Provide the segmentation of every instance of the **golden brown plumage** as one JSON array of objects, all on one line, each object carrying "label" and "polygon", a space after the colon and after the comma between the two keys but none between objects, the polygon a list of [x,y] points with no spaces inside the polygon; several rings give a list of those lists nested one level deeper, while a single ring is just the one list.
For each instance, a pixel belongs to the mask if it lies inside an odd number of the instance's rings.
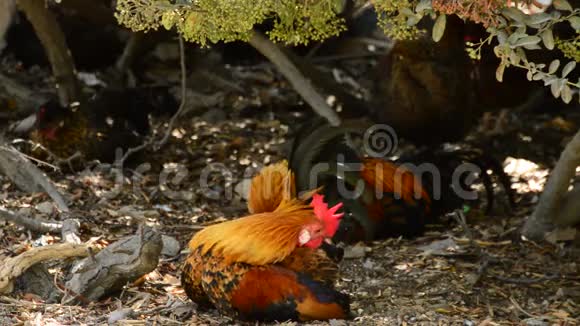
[{"label": "golden brown plumage", "polygon": [[260,265],[275,263],[279,262],[286,258],[297,246],[296,240],[305,225],[315,224],[319,222],[312,209],[295,200],[285,205],[280,207],[274,212],[261,213],[210,226],[197,233],[191,240],[189,244],[190,249],[202,247],[201,255],[206,254],[210,249],[214,253],[226,257],[227,263],[238,262]]},{"label": "golden brown plumage", "polygon": [[335,231],[341,214],[335,214],[338,207],[328,208],[318,195],[313,195],[312,207],[295,197],[293,174],[288,168],[286,161],[264,168],[252,181],[248,209],[255,214],[207,227],[195,235],[189,243],[190,254],[183,265],[182,284],[188,297],[201,306],[213,305],[222,312],[239,318],[272,321],[345,318],[349,315],[349,297],[336,291],[331,287],[337,277],[337,265],[320,248],[324,238],[330,238]]},{"label": "golden brown plumage", "polygon": [[296,196],[295,191],[294,174],[289,170],[287,161],[282,161],[263,168],[257,176],[252,179],[251,185],[248,198],[248,209],[251,214],[254,214],[273,211],[279,206],[282,201],[287,201]]}]

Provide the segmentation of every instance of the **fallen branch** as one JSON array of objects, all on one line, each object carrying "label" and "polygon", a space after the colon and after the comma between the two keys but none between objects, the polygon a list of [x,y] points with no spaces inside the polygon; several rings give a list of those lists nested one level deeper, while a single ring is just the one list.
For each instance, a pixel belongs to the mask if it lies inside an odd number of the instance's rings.
[{"label": "fallen branch", "polygon": [[0,219],[20,225],[24,227],[28,230],[41,233],[50,232],[58,232],[62,230],[63,226],[62,222],[55,221],[36,219],[29,218],[15,213],[0,207]]},{"label": "fallen branch", "polygon": [[23,191],[32,192],[37,192],[44,191],[50,196],[62,212],[68,212],[69,210],[65,200],[47,176],[33,164],[28,160],[18,151],[12,147],[6,146],[2,146],[0,140],[0,172],[4,174],[11,179],[13,183]]},{"label": "fallen branch", "polygon": [[78,264],[72,277],[66,284],[65,289],[67,293],[61,302],[64,304],[78,303],[98,300],[120,290],[127,284],[152,271],[157,267],[162,248],[162,236],[150,227],[144,226],[138,230],[136,235],[126,237],[112,244],[95,255],[84,259]]},{"label": "fallen branch", "polygon": [[542,240],[546,234],[554,228],[554,223],[562,208],[562,204],[567,194],[571,179],[575,177],[576,169],[580,164],[580,129],[563,151],[555,167],[551,173],[536,208],[532,214],[527,220],[522,230],[522,234],[529,239],[536,241]]},{"label": "fallen branch", "polygon": [[45,261],[55,259],[61,259],[73,257],[84,257],[88,255],[89,244],[67,244],[57,244],[34,248],[23,253],[18,256],[6,259],[0,267],[0,293],[5,294],[12,292],[14,285],[13,283],[15,279],[24,273],[27,269],[36,264]]},{"label": "fallen branch", "polygon": [[307,79],[299,69],[284,53],[278,46],[260,33],[255,31],[249,42],[252,46],[273,63],[278,69],[288,80],[293,87],[312,108],[316,113],[328,120],[332,126],[337,126],[341,124],[341,120],[336,112],[328,105],[326,101],[315,89],[311,81]]}]

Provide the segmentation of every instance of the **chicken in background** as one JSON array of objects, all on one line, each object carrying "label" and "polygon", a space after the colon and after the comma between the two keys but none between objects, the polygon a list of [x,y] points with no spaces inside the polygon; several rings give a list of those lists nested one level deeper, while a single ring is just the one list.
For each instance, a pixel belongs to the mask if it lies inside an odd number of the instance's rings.
[{"label": "chicken in background", "polygon": [[[287,162],[281,162],[265,168],[252,180],[248,204],[248,208],[252,215],[210,226],[195,234],[189,243],[190,252],[183,267],[181,279],[182,285],[188,297],[202,307],[215,307],[222,313],[244,320],[273,321],[295,320],[300,321],[315,320],[344,319],[350,316],[350,300],[348,295],[336,291],[332,286],[337,278],[337,264],[322,249],[326,239],[333,237],[343,213],[336,214],[340,204],[329,209],[322,196],[313,191],[300,199],[296,198],[294,188],[294,175],[288,168]],[[309,206],[304,203],[310,195],[312,200]]]},{"label": "chicken in background", "polygon": [[86,160],[98,160],[109,163],[115,160],[115,150],[120,147],[124,152],[128,149],[141,144],[145,135],[150,132],[149,114],[160,114],[164,112],[175,112],[177,108],[177,103],[166,87],[145,87],[121,91],[109,89],[103,90],[85,102],[73,107],[62,107],[57,100],[52,100],[42,105],[37,109],[35,128],[31,133],[31,139],[45,147],[52,154],[61,159],[66,159],[78,153]]},{"label": "chicken in background", "polygon": [[416,40],[397,41],[390,52],[378,63],[375,73],[375,85],[373,103],[373,116],[376,121],[389,124],[403,137],[417,144],[430,145],[459,140],[474,126],[481,113],[476,104],[473,90],[474,84],[470,75],[472,67],[465,49],[463,26],[463,21],[454,15],[448,16],[444,36],[439,42],[433,42],[429,36],[425,35]]},{"label": "chicken in background", "polygon": [[[495,41],[488,45],[483,46],[480,60],[469,59],[466,42],[477,43],[484,41],[488,35],[483,26],[468,21],[466,22],[454,15],[448,15],[444,34],[440,42],[433,42],[430,32],[416,40],[397,41],[390,52],[378,62],[374,75],[375,84],[371,106],[373,120],[391,125],[401,136],[417,145],[433,145],[463,140],[469,131],[473,131],[484,114],[513,109],[532,109],[547,105],[553,107],[566,105],[559,99],[554,99],[542,82],[527,80],[525,70],[513,67],[507,68],[504,73],[502,82],[496,81],[496,71],[501,61],[495,56],[493,49],[497,44]],[[553,59],[558,59],[562,62],[569,62],[570,58],[564,58],[560,50],[552,51],[527,51],[527,59],[533,62],[549,64]],[[575,32],[566,24],[559,24],[553,32],[562,39],[574,38]],[[499,123],[489,128],[495,133],[502,132]],[[431,26],[426,22],[424,27],[430,30]],[[578,76],[570,76],[573,81]]]},{"label": "chicken in background", "polygon": [[[380,158],[364,157],[352,144],[345,135],[350,134],[363,135],[370,124],[363,121],[344,121],[340,127],[332,127],[321,119],[315,119],[298,131],[290,155],[290,169],[296,173],[296,188],[298,192],[320,186],[330,206],[338,202],[344,203],[345,215],[333,240],[349,243],[372,240],[392,236],[414,236],[422,233],[426,224],[436,222],[438,217],[461,207],[466,201],[455,191],[459,186],[465,191],[471,191],[470,178],[466,175],[456,181],[453,173],[462,164],[471,163],[470,171],[477,172],[476,167],[485,172],[479,174],[486,189],[489,210],[494,199],[493,181],[487,171],[492,170],[497,176],[513,204],[510,181],[500,165],[494,159],[474,150],[426,150],[392,161]],[[430,173],[420,173],[424,163],[430,163],[439,172],[440,182]]]}]

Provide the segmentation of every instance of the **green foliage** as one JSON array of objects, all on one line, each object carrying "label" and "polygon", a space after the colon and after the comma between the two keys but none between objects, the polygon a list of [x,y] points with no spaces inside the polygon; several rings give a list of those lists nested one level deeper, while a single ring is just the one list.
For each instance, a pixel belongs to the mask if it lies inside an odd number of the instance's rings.
[{"label": "green foliage", "polygon": [[[430,1],[421,1],[421,4],[427,8],[419,7],[417,1],[401,0],[376,0],[372,1],[378,16],[378,25],[382,28],[386,35],[394,39],[400,40],[407,39],[415,39],[419,36],[421,31],[416,28],[416,24],[423,18],[423,14],[429,9],[431,9]],[[418,7],[417,12],[412,9]]]},{"label": "green foliage", "polygon": [[320,41],[336,35],[345,30],[344,20],[336,17],[336,13],[342,10],[339,1],[304,1],[300,2],[293,0],[279,0],[274,2],[273,12],[277,13],[278,17],[275,21],[274,28],[268,33],[273,40],[285,42],[291,44],[306,44],[310,41]]},{"label": "green foliage", "polygon": [[[506,7],[507,0],[465,0],[459,1],[437,0],[371,0],[379,17],[379,25],[387,35],[395,39],[415,39],[425,32],[416,27],[425,16],[434,19],[435,23],[430,35],[436,42],[444,36],[446,16],[454,14],[464,19],[483,24],[489,33],[489,37],[478,43],[469,43],[468,54],[475,59],[480,59],[482,46],[491,46],[493,40],[498,42],[493,51],[501,61],[496,73],[497,80],[501,81],[506,68],[515,67],[526,69],[530,80],[540,80],[551,89],[554,96],[568,103],[573,95],[572,88],[580,88],[580,82],[569,81],[567,77],[575,67],[575,63],[546,65],[527,61],[526,53],[531,50],[552,51],[561,51],[574,62],[580,59],[580,40],[578,36],[569,40],[561,40],[553,36],[553,29],[558,24],[568,24],[579,33],[580,27],[580,8],[574,8],[565,0],[553,0],[553,10],[549,13],[524,14],[520,9]],[[168,29],[175,28],[187,40],[198,43],[203,46],[221,41],[228,42],[236,40],[248,41],[256,25],[269,21],[273,28],[267,32],[271,39],[292,45],[305,44],[311,41],[320,41],[338,34],[345,29],[344,21],[337,16],[344,4],[344,0],[132,0],[118,0],[116,17],[120,23],[136,31],[154,29],[163,26]]]},{"label": "green foliage", "polygon": [[567,57],[580,63],[580,34],[576,34],[578,35],[573,39],[568,40],[564,40],[556,39],[555,42],[556,47]]},{"label": "green foliage", "polygon": [[[495,38],[499,44],[494,49],[496,56],[502,60],[495,75],[500,82],[505,68],[512,66],[528,70],[527,76],[530,81],[543,81],[545,86],[549,86],[554,97],[560,97],[566,104],[572,100],[573,88],[580,89],[580,82],[569,81],[568,76],[576,67],[576,59],[563,65],[557,60],[552,61],[548,66],[528,61],[526,53],[533,50],[551,51],[560,48],[569,48],[568,55],[573,58],[578,58],[577,48],[573,50],[573,43],[561,40],[557,48],[553,34],[554,26],[561,23],[569,24],[578,32],[580,27],[578,21],[580,14],[580,8],[573,9],[566,0],[560,0],[554,3],[556,9],[550,13],[539,13],[527,15],[514,8],[504,8],[498,17],[498,24],[486,28],[490,35],[488,42]],[[479,56],[476,49],[475,55]],[[480,44],[477,49],[481,49]]]},{"label": "green foliage", "polygon": [[220,0],[189,0],[173,3],[166,0],[118,0],[116,17],[120,23],[136,31],[140,30],[155,29],[162,25],[168,29],[175,27],[186,40],[195,42],[203,46],[221,41],[228,42],[237,40],[248,41],[255,26],[265,21],[269,18],[273,18],[273,28],[268,33],[272,39],[294,45],[307,43],[314,40],[321,40],[337,35],[345,29],[343,20],[336,15],[342,10],[342,1],[336,0]]},{"label": "green foliage", "polygon": [[[491,46],[493,40],[500,44],[494,47],[494,52],[501,62],[496,71],[497,80],[502,81],[504,70],[509,67],[526,68],[529,81],[543,81],[545,86],[550,87],[553,95],[567,103],[572,100],[573,88],[580,89],[580,81],[575,82],[568,79],[568,75],[576,68],[575,62],[580,60],[580,37],[565,41],[554,38],[553,31],[556,24],[568,24],[578,32],[580,28],[580,8],[574,8],[565,0],[553,0],[553,10],[549,13],[526,14],[514,7],[506,8],[507,0],[470,0],[458,1],[436,0],[374,0],[373,4],[379,13],[381,25],[385,30],[386,34],[396,39],[404,39],[415,38],[420,32],[415,27],[425,16],[436,17],[432,32],[432,38],[436,41],[440,40],[445,30],[445,15],[455,14],[464,19],[483,24],[489,33],[487,38],[478,43],[468,43],[468,53],[472,59],[480,59],[482,46]],[[526,54],[530,50],[553,51],[561,50],[567,57],[573,59],[568,64],[560,66],[559,62],[553,62],[548,66],[528,61]]]}]

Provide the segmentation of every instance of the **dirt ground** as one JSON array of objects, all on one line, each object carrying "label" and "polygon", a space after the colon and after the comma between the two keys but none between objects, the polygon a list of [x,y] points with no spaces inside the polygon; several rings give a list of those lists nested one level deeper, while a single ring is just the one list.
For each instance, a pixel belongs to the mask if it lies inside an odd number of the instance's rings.
[{"label": "dirt ground", "polygon": [[[511,212],[502,204],[489,216],[484,216],[479,206],[465,207],[467,229],[452,220],[433,225],[424,236],[413,239],[391,239],[347,247],[337,288],[351,295],[354,320],[312,324],[328,325],[580,325],[580,252],[573,242],[575,230],[553,234],[554,244],[539,245],[520,238],[518,230],[535,205],[548,173],[555,163],[566,141],[580,125],[580,114],[571,110],[545,113],[531,112],[508,113],[504,130],[497,136],[472,135],[473,140],[504,159],[505,170],[511,175],[517,195],[517,208]],[[199,226],[243,215],[247,211],[241,195],[244,175],[249,176],[263,165],[283,159],[294,127],[311,114],[284,82],[267,66],[254,69],[238,70],[232,66],[230,73],[237,76],[251,76],[246,82],[260,85],[246,95],[226,95],[222,104],[179,121],[168,144],[159,151],[145,154],[152,167],[149,171],[133,167],[127,169],[121,191],[115,188],[116,174],[108,167],[92,168],[74,172],[56,171],[47,166],[42,167],[63,192],[71,196],[72,215],[81,220],[82,241],[94,240],[104,246],[136,231],[140,222],[150,225],[179,242],[181,253],[164,257],[157,268],[137,284],[128,284],[121,294],[86,306],[67,306],[57,303],[41,302],[36,294],[18,292],[0,297],[0,325],[97,325],[116,319],[123,325],[232,325],[241,323],[219,315],[216,311],[200,311],[187,299],[179,285],[179,268],[184,258],[187,241]],[[0,203],[9,209],[31,216],[56,219],[60,218],[49,198],[42,194],[27,194],[20,191],[4,177],[0,175]],[[59,236],[33,234],[18,226],[0,221],[0,258],[12,257],[30,247],[59,242]],[[57,284],[63,284],[71,262],[54,261],[47,265]],[[213,199],[199,181],[205,179],[216,195]],[[164,133],[166,125],[157,127],[158,135]],[[158,173],[163,166],[168,173]]]}]

